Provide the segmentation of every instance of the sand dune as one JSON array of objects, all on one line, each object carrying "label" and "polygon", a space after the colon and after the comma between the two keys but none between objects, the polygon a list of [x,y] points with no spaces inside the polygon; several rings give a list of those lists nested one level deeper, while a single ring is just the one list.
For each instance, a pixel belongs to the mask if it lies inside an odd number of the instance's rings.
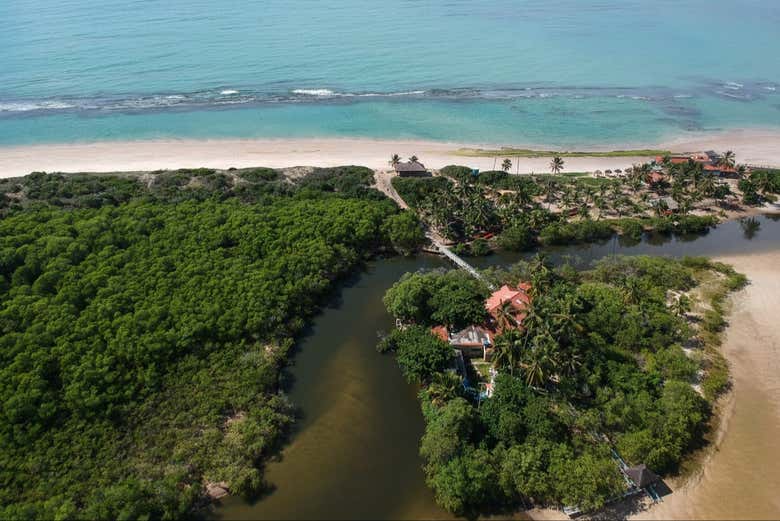
[{"label": "sand dune", "polygon": [[[387,160],[393,152],[405,157],[415,154],[430,168],[440,168],[448,164],[465,164],[484,170],[494,169],[503,157],[462,157],[453,153],[459,148],[497,148],[501,145],[392,140],[354,139],[318,139],[277,139],[173,140],[108,142],[0,147],[0,177],[16,177],[35,171],[89,172],[170,169],[188,167],[206,167],[219,168],[255,166],[284,167],[307,165],[326,166],[356,164],[378,169],[387,167]],[[609,150],[654,147],[681,151],[734,149],[739,162],[780,165],[780,131],[746,130],[715,134],[688,135],[663,143],[651,143],[639,145],[611,144],[589,150]],[[587,171],[623,168],[647,159],[639,157],[585,158],[566,158],[566,171]],[[519,172],[549,172],[549,158],[519,158]],[[510,144],[535,149],[559,149],[552,146]],[[515,172],[517,167],[516,158],[512,158]]]}]

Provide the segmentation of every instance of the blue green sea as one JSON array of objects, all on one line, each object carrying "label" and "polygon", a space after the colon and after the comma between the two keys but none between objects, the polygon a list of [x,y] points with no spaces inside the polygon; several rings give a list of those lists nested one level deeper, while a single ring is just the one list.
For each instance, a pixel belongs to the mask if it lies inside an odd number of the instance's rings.
[{"label": "blue green sea", "polygon": [[683,134],[751,127],[780,127],[780,0],[222,0],[0,0],[0,145],[36,143],[163,138],[266,137],[340,137],[413,138],[470,142],[537,143],[566,146],[606,143],[643,143]]}]

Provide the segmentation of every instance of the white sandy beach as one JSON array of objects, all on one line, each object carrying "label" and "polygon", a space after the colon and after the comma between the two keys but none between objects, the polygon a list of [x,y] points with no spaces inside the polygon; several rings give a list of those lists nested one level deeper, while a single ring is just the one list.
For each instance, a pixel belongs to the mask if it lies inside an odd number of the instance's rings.
[{"label": "white sandy beach", "polygon": [[[393,152],[405,157],[415,154],[430,168],[440,168],[449,164],[464,164],[484,170],[490,170],[499,165],[503,157],[463,157],[453,153],[460,148],[498,148],[502,146],[555,150],[559,147],[524,144],[479,144],[392,140],[318,138],[314,139],[246,139],[200,140],[112,141],[92,143],[56,144],[0,147],[0,177],[18,177],[34,171],[61,172],[90,172],[129,171],[202,167],[219,168],[261,166],[268,167],[362,165],[376,169],[387,168],[387,161]],[[642,148],[658,148],[684,152],[705,149],[723,150],[730,149],[736,152],[738,162],[763,165],[780,165],[780,131],[746,130],[687,136],[661,143],[643,143]],[[642,157],[625,157],[609,158],[585,157],[581,158],[566,158],[565,171],[574,172],[624,168],[647,159]],[[549,172],[549,158],[519,158],[519,173]],[[612,150],[637,148],[637,145],[612,144],[584,150]],[[517,158],[513,158],[513,173],[517,168]]]}]

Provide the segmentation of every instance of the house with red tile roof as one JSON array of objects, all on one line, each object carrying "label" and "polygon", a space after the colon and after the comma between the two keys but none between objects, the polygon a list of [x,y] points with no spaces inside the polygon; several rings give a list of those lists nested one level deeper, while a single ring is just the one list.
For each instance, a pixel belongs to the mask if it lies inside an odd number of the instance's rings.
[{"label": "house with red tile roof", "polygon": [[[490,317],[486,323],[478,325],[471,325],[457,332],[451,332],[444,326],[437,326],[431,329],[431,333],[460,350],[464,357],[471,358],[481,358],[486,361],[490,360],[492,356],[494,339],[503,329],[520,327],[527,313],[527,309],[531,301],[529,293],[531,288],[530,284],[522,282],[515,287],[504,285],[489,296],[485,303],[485,308]],[[510,308],[510,318],[513,323],[507,323],[504,311],[506,305]]]},{"label": "house with red tile roof", "polygon": [[517,287],[512,287],[508,285],[504,285],[492,294],[485,302],[485,307],[497,325],[503,325],[502,312],[502,308],[508,305],[512,311],[511,315],[517,326],[520,326],[527,313],[527,309],[530,304],[531,299],[529,292],[531,288],[530,284],[521,282]]}]

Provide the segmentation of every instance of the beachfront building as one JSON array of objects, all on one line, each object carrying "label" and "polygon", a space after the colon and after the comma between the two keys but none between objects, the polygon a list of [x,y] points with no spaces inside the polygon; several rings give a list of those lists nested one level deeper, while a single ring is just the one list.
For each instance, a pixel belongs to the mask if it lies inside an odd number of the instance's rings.
[{"label": "beachfront building", "polygon": [[491,361],[493,353],[494,337],[509,328],[515,329],[521,327],[531,301],[529,293],[531,288],[530,284],[522,282],[515,287],[504,285],[489,296],[485,302],[485,308],[489,315],[488,320],[483,324],[469,326],[459,331],[451,332],[445,326],[438,326],[431,329],[432,333],[447,342],[460,352],[464,358],[475,359],[480,359],[487,362]]},{"label": "beachfront building", "polygon": [[667,159],[671,165],[676,165],[688,163],[690,161],[701,165],[704,172],[720,177],[737,177],[737,171],[734,167],[722,164],[722,156],[711,150],[710,151],[698,152],[691,154],[674,155],[666,157],[658,155],[655,159],[655,165],[661,165],[665,164]]},{"label": "beachfront building", "polygon": [[394,165],[395,172],[402,177],[422,177],[430,175],[424,165],[418,161],[410,161],[408,162],[399,162]]}]

